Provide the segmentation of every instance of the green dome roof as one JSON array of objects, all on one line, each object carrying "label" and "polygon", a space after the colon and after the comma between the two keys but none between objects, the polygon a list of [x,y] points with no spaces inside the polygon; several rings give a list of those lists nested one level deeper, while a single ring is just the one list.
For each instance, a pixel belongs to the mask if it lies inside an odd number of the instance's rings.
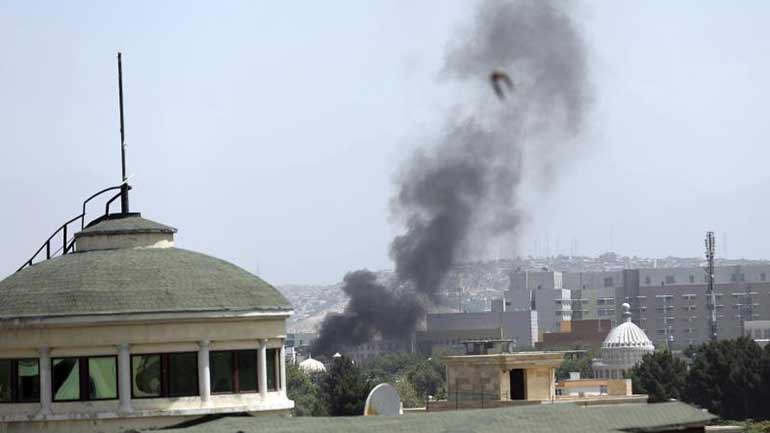
[{"label": "green dome roof", "polygon": [[251,311],[290,311],[291,306],[284,296],[268,283],[231,263],[203,254],[176,248],[132,248],[128,249],[98,250],[63,255],[25,268],[0,282],[0,319],[137,313]]}]

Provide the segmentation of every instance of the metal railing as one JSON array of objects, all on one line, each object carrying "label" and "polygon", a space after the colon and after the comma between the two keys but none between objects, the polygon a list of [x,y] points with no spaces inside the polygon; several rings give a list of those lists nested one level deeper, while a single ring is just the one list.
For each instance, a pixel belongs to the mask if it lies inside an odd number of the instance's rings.
[{"label": "metal railing", "polygon": [[[62,255],[70,253],[74,248],[74,237],[70,239],[69,234],[69,225],[79,220],[81,223],[81,230],[85,227],[86,207],[89,202],[99,196],[107,192],[117,190],[122,190],[106,202],[105,209],[105,215],[109,215],[110,204],[116,199],[132,188],[123,189],[123,184],[119,185],[110,187],[101,190],[87,198],[82,205],[82,210],[80,214],[72,218],[60,226],[40,247],[16,272],[20,271],[26,267],[32,265],[37,257],[45,250],[46,261],[56,256],[60,251]],[[52,242],[61,232],[61,246],[52,252]]]}]

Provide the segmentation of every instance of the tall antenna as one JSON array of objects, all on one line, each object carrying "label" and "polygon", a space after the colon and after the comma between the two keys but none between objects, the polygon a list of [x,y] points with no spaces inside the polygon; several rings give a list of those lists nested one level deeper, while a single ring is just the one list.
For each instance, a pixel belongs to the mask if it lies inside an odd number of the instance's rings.
[{"label": "tall antenna", "polygon": [[715,243],[714,231],[709,231],[706,233],[705,244],[705,254],[707,261],[706,275],[707,279],[707,307],[709,311],[709,316],[708,320],[709,328],[709,337],[711,341],[716,341],[718,329],[717,324],[716,301],[714,290],[714,265]]},{"label": "tall antenna", "polygon": [[121,189],[121,211],[124,215],[129,213],[129,199],[128,194],[129,188],[127,180],[126,167],[126,159],[125,155],[126,145],[125,139],[124,116],[123,93],[122,66],[122,52],[117,52],[118,68],[118,76],[119,98],[120,122],[121,148],[122,182]]}]

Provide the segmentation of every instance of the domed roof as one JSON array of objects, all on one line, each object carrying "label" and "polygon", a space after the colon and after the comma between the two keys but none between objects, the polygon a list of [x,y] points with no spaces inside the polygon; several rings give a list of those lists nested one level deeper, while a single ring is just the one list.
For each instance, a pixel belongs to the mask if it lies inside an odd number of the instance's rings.
[{"label": "domed roof", "polygon": [[[218,312],[291,311],[291,306],[284,296],[268,283],[241,268],[222,260],[203,254],[173,247],[157,248],[124,248],[87,250],[63,255],[28,266],[0,281],[0,319],[35,318],[89,315],[181,312]],[[174,229],[151,221],[133,219],[122,221],[106,221],[85,231],[95,233],[122,235],[137,228],[141,231],[154,230],[173,233]],[[142,227],[127,227],[132,224]],[[75,237],[88,236],[82,233]]]},{"label": "domed roof", "polygon": [[654,345],[644,332],[644,331],[631,321],[631,316],[629,311],[630,305],[626,303],[623,304],[624,311],[625,321],[611,330],[605,339],[602,345],[602,349],[613,348],[638,348],[654,350]]},{"label": "domed roof", "polygon": [[299,367],[303,372],[308,373],[325,372],[326,369],[323,363],[312,358],[308,358],[300,363]]}]

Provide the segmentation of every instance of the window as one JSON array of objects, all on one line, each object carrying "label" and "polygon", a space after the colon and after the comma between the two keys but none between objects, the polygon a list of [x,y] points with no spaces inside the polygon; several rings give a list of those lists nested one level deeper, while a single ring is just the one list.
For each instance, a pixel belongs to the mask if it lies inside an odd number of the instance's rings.
[{"label": "window", "polygon": [[37,359],[25,359],[13,360],[5,359],[0,361],[0,402],[35,402],[39,401],[40,394],[39,375],[39,364]]},{"label": "window", "polygon": [[96,357],[64,358],[53,358],[52,366],[53,401],[60,401],[100,400],[117,399],[117,356],[94,356]]},{"label": "window", "polygon": [[650,276],[646,276],[645,279],[645,283],[646,285],[650,285],[651,284],[651,280]]},{"label": "window", "polygon": [[132,355],[131,356],[132,398],[146,398],[194,396],[198,395],[198,373],[197,352],[181,352],[177,353]]},{"label": "window", "polygon": [[279,377],[278,370],[280,364],[278,359],[279,355],[279,349],[267,349],[267,387],[268,391],[276,391],[279,385],[278,382],[279,382],[278,377]]},{"label": "window", "polygon": [[689,274],[689,281],[690,283],[694,283],[695,281],[695,276],[691,274],[690,276]]},{"label": "window", "polygon": [[665,277],[665,283],[668,284],[674,284],[675,282],[675,278],[673,275],[669,275]]},{"label": "window", "polygon": [[[258,376],[257,372],[258,358],[258,350],[241,350],[239,351],[218,351],[210,353],[210,368],[212,392],[217,393],[237,393],[256,392],[258,389]],[[268,371],[268,382],[269,384],[270,376]]]},{"label": "window", "polygon": [[760,274],[760,281],[766,281],[766,275],[764,272]]},{"label": "window", "polygon": [[613,286],[613,278],[611,277],[607,277],[605,278],[604,279],[604,287],[609,287]]}]

